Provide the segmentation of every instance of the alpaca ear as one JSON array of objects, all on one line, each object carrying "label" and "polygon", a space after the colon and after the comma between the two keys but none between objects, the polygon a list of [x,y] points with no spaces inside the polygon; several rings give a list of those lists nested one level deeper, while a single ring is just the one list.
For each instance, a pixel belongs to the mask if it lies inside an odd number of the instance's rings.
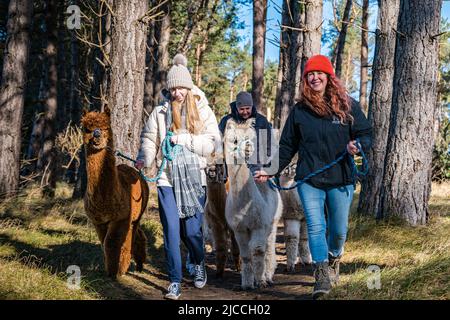
[{"label": "alpaca ear", "polygon": [[106,103],[104,106],[104,111],[110,118],[111,114],[111,111],[108,105]]}]

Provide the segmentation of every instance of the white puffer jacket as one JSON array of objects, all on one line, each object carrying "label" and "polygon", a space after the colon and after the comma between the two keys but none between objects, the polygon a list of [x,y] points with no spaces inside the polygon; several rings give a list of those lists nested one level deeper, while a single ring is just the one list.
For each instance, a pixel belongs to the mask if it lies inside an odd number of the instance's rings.
[{"label": "white puffer jacket", "polygon": [[[221,137],[216,117],[210,107],[204,93],[198,87],[194,86],[192,90],[193,95],[201,98],[197,101],[197,105],[200,119],[203,124],[203,129],[201,133],[197,135],[187,133],[176,135],[177,144],[183,145],[195,153],[198,157],[201,170],[202,185],[206,186],[206,179],[205,168],[214,151],[221,146]],[[158,171],[162,163],[162,158],[161,145],[166,135],[166,123],[167,109],[170,108],[170,102],[166,99],[162,104],[156,107],[152,112],[143,129],[141,136],[141,145],[137,159],[144,160],[144,167],[150,167],[155,159]],[[166,166],[156,186],[172,186],[171,182],[169,166]]]}]

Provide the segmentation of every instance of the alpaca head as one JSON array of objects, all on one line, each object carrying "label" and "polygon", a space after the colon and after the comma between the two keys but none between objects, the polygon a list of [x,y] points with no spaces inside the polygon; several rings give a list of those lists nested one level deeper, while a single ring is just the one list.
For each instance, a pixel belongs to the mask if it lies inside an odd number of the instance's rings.
[{"label": "alpaca head", "polygon": [[298,155],[296,154],[289,165],[281,172],[281,175],[285,177],[290,180],[292,180],[295,178],[296,172],[297,163],[298,159]]},{"label": "alpaca head", "polygon": [[208,165],[206,169],[207,182],[210,183],[222,183],[223,185],[224,181],[225,169],[223,164],[211,164],[213,165]]},{"label": "alpaca head", "polygon": [[256,132],[254,128],[254,118],[251,118],[242,123],[238,123],[231,119],[227,121],[226,130],[225,128],[224,145],[225,159],[227,164],[239,164],[250,163],[249,159],[257,156],[254,154],[256,142]]},{"label": "alpaca head", "polygon": [[81,121],[82,126],[83,130],[83,142],[85,146],[94,150],[101,150],[107,147],[108,143],[112,138],[112,133],[110,121],[110,109],[106,106],[104,112],[99,112],[95,111],[89,112],[83,111],[83,115]]}]

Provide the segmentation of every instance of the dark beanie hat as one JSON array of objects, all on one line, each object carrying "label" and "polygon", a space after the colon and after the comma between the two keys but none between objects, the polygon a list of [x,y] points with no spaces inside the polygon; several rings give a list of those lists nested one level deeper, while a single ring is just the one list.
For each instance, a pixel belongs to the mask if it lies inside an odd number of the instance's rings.
[{"label": "dark beanie hat", "polygon": [[309,72],[314,71],[321,71],[333,77],[335,77],[335,73],[334,72],[333,67],[330,61],[326,56],[322,55],[316,55],[314,56],[313,56],[306,62],[303,73],[303,77],[305,77]]},{"label": "dark beanie hat", "polygon": [[252,95],[249,93],[244,91],[240,91],[242,92],[239,92],[236,98],[236,107],[238,108],[244,106],[253,106],[253,104]]}]

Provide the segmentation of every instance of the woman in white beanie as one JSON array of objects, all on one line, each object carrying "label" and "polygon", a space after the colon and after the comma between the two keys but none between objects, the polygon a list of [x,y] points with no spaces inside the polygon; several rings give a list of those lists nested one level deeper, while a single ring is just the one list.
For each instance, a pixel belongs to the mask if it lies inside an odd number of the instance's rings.
[{"label": "woman in white beanie", "polygon": [[205,171],[207,160],[215,150],[221,139],[216,118],[210,107],[204,93],[193,84],[190,72],[187,68],[187,58],[181,54],[177,54],[173,60],[173,64],[167,75],[167,90],[163,90],[164,101],[154,109],[145,125],[141,135],[141,146],[135,166],[138,170],[144,167],[150,167],[155,160],[158,170],[162,164],[162,143],[169,131],[174,135],[169,139],[174,144],[182,146],[172,161],[168,162],[157,182],[159,212],[164,234],[164,247],[170,283],[168,293],[164,296],[169,299],[178,299],[181,293],[182,267],[180,244],[182,239],[188,250],[189,255],[195,266],[194,286],[198,288],[204,287],[207,279],[204,261],[204,249],[202,225],[205,200],[206,177]]}]

